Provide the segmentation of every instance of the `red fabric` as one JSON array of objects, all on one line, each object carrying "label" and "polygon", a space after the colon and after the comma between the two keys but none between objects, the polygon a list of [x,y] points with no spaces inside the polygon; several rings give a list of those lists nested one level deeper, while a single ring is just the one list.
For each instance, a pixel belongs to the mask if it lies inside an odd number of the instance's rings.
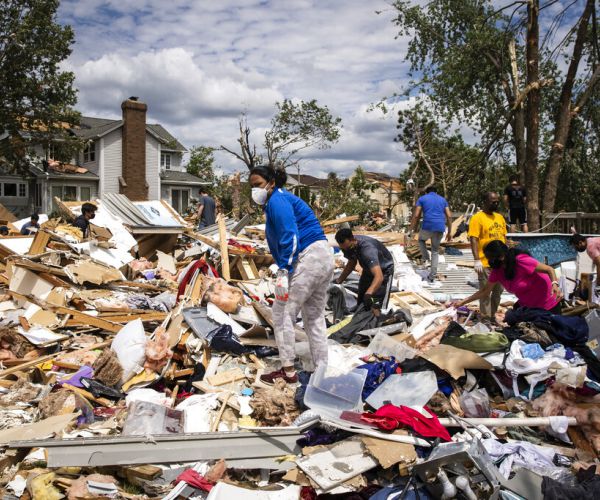
[{"label": "red fabric", "polygon": [[191,280],[195,272],[200,269],[201,274],[208,275],[209,269],[215,278],[219,278],[219,274],[215,268],[207,263],[204,259],[198,259],[188,270],[178,286],[177,300],[179,300],[179,297],[185,293],[185,290],[188,284]]},{"label": "red fabric", "polygon": [[209,492],[214,486],[214,484],[208,481],[196,471],[192,469],[188,469],[182,473],[176,478],[175,483],[184,482],[193,487],[205,491]]},{"label": "red fabric", "polygon": [[394,430],[403,425],[409,427],[421,436],[434,438],[438,437],[447,441],[452,441],[446,428],[441,425],[436,415],[425,406],[425,410],[430,414],[432,418],[428,418],[417,411],[405,406],[397,407],[391,404],[382,406],[374,414],[364,413],[361,418],[368,423],[373,423],[383,430],[389,431]]}]

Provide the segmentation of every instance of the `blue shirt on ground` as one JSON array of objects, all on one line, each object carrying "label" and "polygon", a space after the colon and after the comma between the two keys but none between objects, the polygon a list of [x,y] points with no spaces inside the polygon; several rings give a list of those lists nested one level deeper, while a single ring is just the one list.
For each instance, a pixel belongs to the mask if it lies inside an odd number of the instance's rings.
[{"label": "blue shirt on ground", "polygon": [[417,202],[417,206],[421,207],[423,211],[423,218],[422,229],[427,231],[444,232],[446,224],[445,208],[449,206],[445,198],[434,192],[431,192],[420,197]]},{"label": "blue shirt on ground", "polygon": [[276,263],[280,269],[286,269],[291,273],[299,254],[314,242],[327,239],[316,217],[311,209],[304,201],[282,188],[274,190],[265,206],[266,222],[266,236],[270,251]]}]

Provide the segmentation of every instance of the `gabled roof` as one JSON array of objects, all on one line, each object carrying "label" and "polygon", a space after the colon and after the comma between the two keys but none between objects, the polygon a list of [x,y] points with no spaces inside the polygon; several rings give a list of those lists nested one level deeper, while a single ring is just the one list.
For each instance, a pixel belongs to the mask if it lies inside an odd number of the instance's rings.
[{"label": "gabled roof", "polygon": [[299,176],[295,174],[288,174],[288,178],[293,179],[298,185],[302,185],[310,187],[326,188],[328,185],[328,179],[322,179],[309,175],[302,174]]},{"label": "gabled roof", "polygon": [[161,184],[183,184],[199,186],[204,185],[209,185],[209,182],[205,182],[200,178],[186,172],[171,170],[164,170],[161,174]]},{"label": "gabled roof", "polygon": [[389,189],[391,182],[392,192],[400,192],[404,190],[403,184],[396,178],[385,173],[375,172],[364,172],[365,177],[368,181],[376,183],[385,187],[385,189]]},{"label": "gabled roof", "polygon": [[[80,126],[74,130],[75,135],[84,139],[97,139],[119,128],[123,125],[123,120],[117,120],[98,118],[94,117],[82,116],[80,122]],[[160,124],[146,124],[146,130],[164,145],[168,146],[166,149],[173,151],[184,152],[188,150],[171,134]]]},{"label": "gabled roof", "polygon": [[158,136],[166,142],[164,143],[171,147],[165,149],[176,151],[188,151],[185,147],[160,124],[147,124],[147,129],[151,130]]}]

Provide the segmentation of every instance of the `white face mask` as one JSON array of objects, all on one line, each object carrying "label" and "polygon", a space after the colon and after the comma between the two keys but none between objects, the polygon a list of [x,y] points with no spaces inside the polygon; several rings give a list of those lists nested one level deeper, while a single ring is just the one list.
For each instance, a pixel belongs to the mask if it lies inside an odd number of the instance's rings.
[{"label": "white face mask", "polygon": [[261,206],[266,204],[268,196],[268,192],[266,188],[252,188],[252,198],[254,202]]}]

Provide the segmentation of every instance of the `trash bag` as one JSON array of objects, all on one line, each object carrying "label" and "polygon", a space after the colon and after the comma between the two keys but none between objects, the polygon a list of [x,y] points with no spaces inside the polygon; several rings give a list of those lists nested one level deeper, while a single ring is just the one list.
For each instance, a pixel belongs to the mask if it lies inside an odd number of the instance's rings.
[{"label": "trash bag", "polygon": [[206,338],[210,342],[210,347],[216,351],[226,352],[238,355],[246,354],[252,350],[241,343],[238,336],[234,334],[230,325],[222,325],[209,333]]}]

